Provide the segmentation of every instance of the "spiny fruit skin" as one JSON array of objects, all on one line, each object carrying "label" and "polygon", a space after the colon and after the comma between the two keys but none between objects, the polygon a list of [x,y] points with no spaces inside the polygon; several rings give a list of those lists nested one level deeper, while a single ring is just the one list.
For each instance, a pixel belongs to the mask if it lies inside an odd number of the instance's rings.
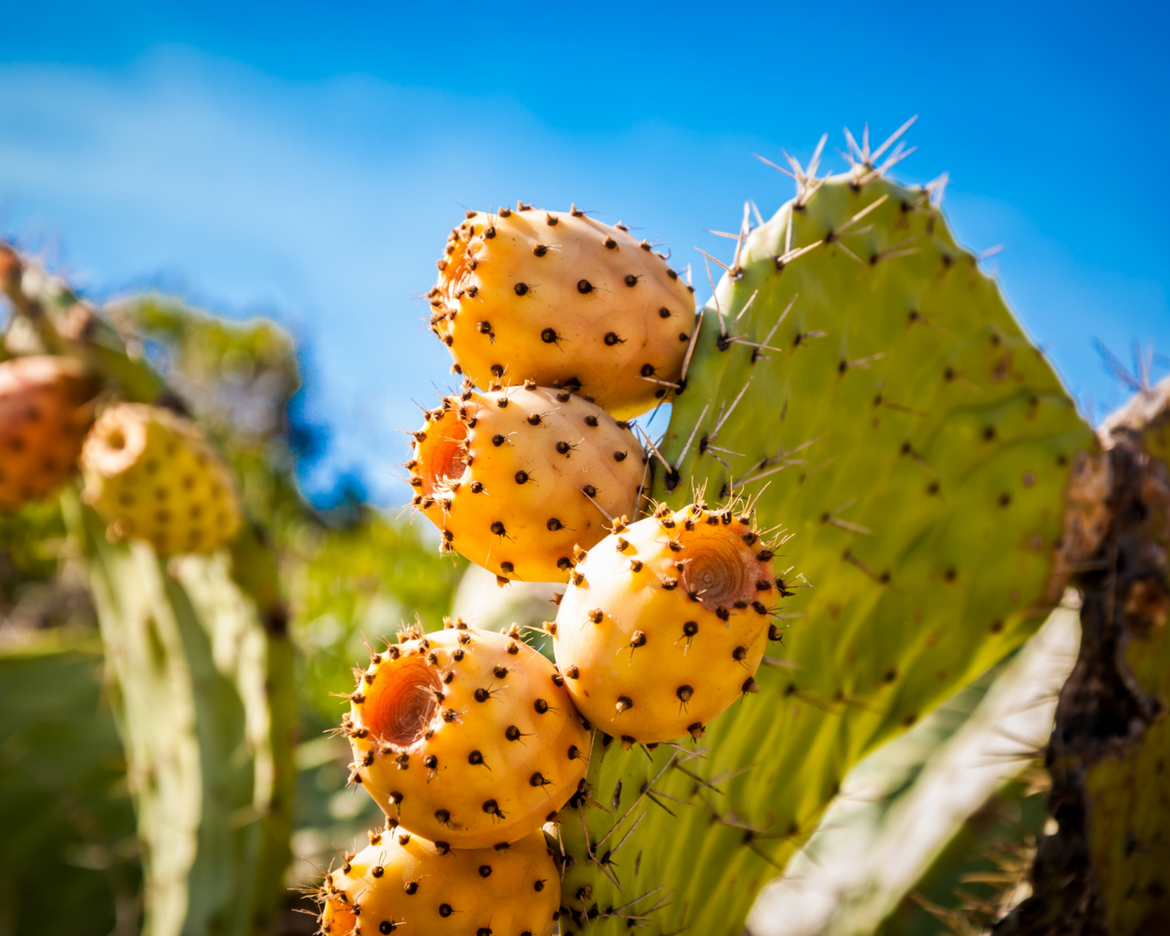
[{"label": "spiny fruit skin", "polygon": [[494,377],[514,386],[530,379],[543,386],[563,387],[588,394],[616,418],[631,418],[656,406],[678,380],[696,320],[693,291],[646,241],[637,242],[622,224],[611,228],[574,209],[568,212],[550,212],[521,205],[517,211],[502,209],[497,215],[473,211],[449,237],[437,284],[430,293],[432,330],[447,344],[459,370],[483,387]]},{"label": "spiny fruit skin", "polygon": [[656,743],[689,733],[698,738],[706,725],[744,693],[756,690],[754,679],[770,635],[772,607],[788,590],[775,576],[770,553],[746,517],[736,517],[730,509],[715,512],[694,504],[673,513],[667,509],[629,526],[617,524],[614,533],[596,545],[578,565],[573,580],[560,603],[554,638],[555,655],[567,688],[581,713],[598,729],[631,742]]},{"label": "spiny fruit skin", "polygon": [[554,815],[576,791],[586,772],[590,736],[552,664],[519,638],[518,629],[506,634],[469,628],[462,621],[442,631],[410,638],[375,656],[361,676],[343,729],[350,739],[354,757],[351,780],[364,786],[393,824],[454,847],[479,848],[512,842],[531,834]]},{"label": "spiny fruit skin", "polygon": [[102,414],[86,440],[80,459],[85,479],[84,499],[109,523],[108,534],[113,538],[146,539],[160,555],[211,552],[234,540],[241,524],[241,508],[229,469],[194,423],[168,410],[143,404],[122,403],[112,406]]},{"label": "spiny fruit skin", "polygon": [[560,877],[543,832],[535,832],[503,849],[455,849],[437,845],[402,829],[371,833],[371,844],[353,856],[347,856],[341,868],[328,872],[319,893],[321,932],[327,936],[393,933],[404,927],[407,934],[443,934],[447,936],[549,936],[553,931],[561,896]]},{"label": "spiny fruit skin", "polygon": [[443,550],[455,550],[498,575],[500,580],[565,581],[574,560],[574,545],[586,549],[606,535],[606,517],[634,516],[645,471],[645,454],[630,428],[589,402],[566,391],[531,386],[481,393],[470,390],[444,399],[416,435],[409,468],[416,493],[413,503],[443,531]]},{"label": "spiny fruit skin", "polygon": [[65,482],[73,469],[92,418],[93,388],[85,378],[81,366],[70,359],[50,356],[29,356],[0,363],[0,511],[11,511],[48,494]]}]

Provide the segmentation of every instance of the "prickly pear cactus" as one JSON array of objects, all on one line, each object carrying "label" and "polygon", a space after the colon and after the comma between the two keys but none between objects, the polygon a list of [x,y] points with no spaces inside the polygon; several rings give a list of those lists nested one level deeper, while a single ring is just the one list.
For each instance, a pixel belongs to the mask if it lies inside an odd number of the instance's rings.
[{"label": "prickly pear cactus", "polygon": [[707,306],[656,465],[655,494],[677,509],[704,488],[708,500],[742,495],[754,501],[758,527],[784,527],[791,536],[775,569],[798,593],[784,608],[785,646],[763,661],[759,690],[712,723],[701,743],[624,752],[606,736],[594,745],[589,773],[590,797],[562,826],[570,867],[564,882],[563,933],[617,933],[639,923],[650,933],[737,932],[758,889],[800,847],[851,765],[1020,644],[1041,623],[1060,592],[1064,571],[1058,559],[1067,485],[1079,455],[1096,444],[1042,354],[1028,341],[972,255],[956,245],[927,190],[901,187],[883,178],[866,150],[847,175],[823,179],[799,172],[799,195],[765,224],[740,236],[732,262]]},{"label": "prickly pear cactus", "polygon": [[145,543],[110,544],[100,518],[74,505],[72,524],[83,541],[107,659],[115,680],[115,713],[126,751],[128,776],[137,811],[145,881],[145,936],[176,936],[180,933],[263,934],[274,922],[288,855],[294,775],[292,760],[293,720],[292,650],[286,635],[264,625],[251,598],[235,585],[226,556],[185,556],[165,566]]},{"label": "prickly pear cactus", "polygon": [[1153,388],[1144,387],[1129,404],[1106,421],[1101,433],[1108,460],[1108,531],[1097,554],[1082,569],[1078,580],[1083,594],[1081,653],[1061,693],[1046,765],[1053,779],[1048,816],[1056,828],[1040,842],[1031,877],[1032,895],[996,926],[996,934],[1116,933],[1165,933],[1170,927],[1170,882],[1165,855],[1170,829],[1165,797],[1165,763],[1170,754],[1170,730],[1165,714],[1170,685],[1170,477],[1170,382],[1169,378]]},{"label": "prickly pear cactus", "polygon": [[[16,315],[4,338],[20,333],[27,349],[59,354],[100,388],[102,400],[121,399],[107,409],[106,458],[91,459],[93,500],[108,511],[104,518],[80,503],[71,487],[60,495],[67,535],[93,596],[105,648],[110,699],[126,755],[128,788],[134,801],[145,883],[144,936],[265,933],[274,924],[289,855],[294,777],[292,750],[296,704],[293,695],[292,654],[273,552],[256,525],[244,523],[229,471],[191,422],[172,413],[184,405],[141,356],[127,354],[124,338],[59,280],[0,244],[0,284]],[[164,563],[158,554],[231,545],[212,556],[185,555]],[[106,527],[129,507],[143,527]],[[142,458],[141,472],[128,485],[122,470]],[[127,545],[112,542],[107,532],[144,537]],[[163,526],[183,533],[178,541],[156,535]],[[209,519],[219,532],[191,536]]]}]

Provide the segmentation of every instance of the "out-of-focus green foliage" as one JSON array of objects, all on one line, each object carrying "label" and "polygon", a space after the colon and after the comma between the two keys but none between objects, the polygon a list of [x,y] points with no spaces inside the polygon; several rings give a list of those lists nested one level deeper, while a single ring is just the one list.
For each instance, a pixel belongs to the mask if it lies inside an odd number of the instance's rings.
[{"label": "out-of-focus green foliage", "polygon": [[418,529],[370,512],[361,522],[339,527],[306,523],[298,533],[284,562],[293,612],[293,636],[304,653],[300,688],[306,702],[332,726],[340,720],[341,707],[331,693],[347,694],[353,690],[352,666],[369,663],[364,643],[372,644],[394,636],[404,619],[411,623],[417,613],[427,629],[435,629],[450,608],[452,596],[465,563],[439,558],[435,545],[425,542]]},{"label": "out-of-focus green foliage", "polygon": [[0,930],[1,936],[132,936],[138,932],[140,875],[134,813],[126,786],[125,763],[110,709],[102,694],[102,648],[95,635],[59,628],[40,632],[9,633],[0,649]]},{"label": "out-of-focus green foliage", "polygon": [[6,626],[21,630],[54,626],[93,626],[92,608],[76,557],[76,551],[68,541],[59,504],[53,500],[29,506],[15,514],[0,513],[0,633]]}]

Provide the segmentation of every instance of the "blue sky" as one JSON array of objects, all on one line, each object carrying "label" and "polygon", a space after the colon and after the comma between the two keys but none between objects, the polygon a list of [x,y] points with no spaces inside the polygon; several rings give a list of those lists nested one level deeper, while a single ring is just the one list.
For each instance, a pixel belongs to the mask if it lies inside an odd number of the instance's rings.
[{"label": "blue sky", "polygon": [[[228,315],[273,314],[307,347],[306,418],[328,429],[329,447],[304,473],[309,491],[327,491],[338,472],[357,471],[380,504],[401,503],[408,493],[393,471],[406,452],[401,434],[447,378],[449,359],[419,320],[445,235],[467,206],[492,207],[521,199],[554,208],[577,202],[611,223],[621,219],[671,247],[678,262],[729,249],[703,229],[733,229],[749,197],[768,215],[791,195],[791,182],[753,159],[752,153],[808,156],[822,132],[830,132],[829,153],[844,147],[842,126],[883,136],[920,113],[907,139],[919,148],[895,173],[914,183],[950,172],[945,207],[961,241],[977,252],[1003,243],[1005,250],[989,262],[1026,329],[1047,348],[1071,390],[1098,417],[1126,396],[1091,344],[1099,336],[1128,364],[1138,339],[1170,357],[1170,197],[1158,162],[1170,149],[1170,56],[1165,55],[1167,6],[1049,4],[784,6],[638,5],[541,9],[533,4],[447,5],[429,12],[390,3],[337,5],[173,3],[33,4],[7,10],[0,38],[0,230],[47,255],[97,297],[155,285]],[[1166,373],[1170,358],[1158,356],[1155,373]]]}]

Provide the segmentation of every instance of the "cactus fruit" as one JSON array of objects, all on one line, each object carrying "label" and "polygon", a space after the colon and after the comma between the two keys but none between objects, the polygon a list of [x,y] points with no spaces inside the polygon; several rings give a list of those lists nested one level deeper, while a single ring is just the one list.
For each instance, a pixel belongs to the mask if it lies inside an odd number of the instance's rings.
[{"label": "cactus fruit", "polygon": [[578,565],[560,604],[553,646],[567,688],[579,710],[594,726],[626,742],[656,743],[684,735],[701,736],[706,725],[744,693],[756,691],[755,676],[770,636],[780,636],[770,621],[776,597],[790,594],[772,569],[772,550],[766,547],[747,516],[736,516],[730,508],[713,512],[700,503],[673,512],[664,504],[654,516],[629,525],[617,523],[612,535],[598,543]]},{"label": "cactus fruit", "polygon": [[404,926],[407,933],[438,934],[453,936],[551,936],[558,913],[561,891],[559,874],[543,832],[536,831],[503,849],[456,849],[438,845],[406,831],[389,829],[370,832],[370,844],[356,854],[346,854],[341,868],[327,873],[317,896],[322,908],[319,919],[322,936],[353,936],[358,933],[389,934]]},{"label": "cactus fruit", "polygon": [[111,407],[102,414],[84,444],[81,460],[85,481],[84,498],[109,524],[110,537],[147,540],[161,554],[211,552],[232,541],[241,526],[241,509],[230,471],[196,425],[171,411],[142,404],[123,403]]},{"label": "cactus fruit", "polygon": [[502,208],[498,214],[471,212],[449,237],[437,284],[429,294],[432,310],[431,327],[453,354],[456,369],[482,387],[495,378],[514,386],[526,381],[583,392],[617,418],[630,418],[653,408],[677,382],[696,320],[693,290],[646,241],[636,241],[622,224],[612,227],[598,222],[574,207],[570,212],[547,212],[521,204],[516,211]]},{"label": "cactus fruit", "polygon": [[0,362],[0,511],[11,511],[48,494],[61,485],[72,472],[92,417],[91,399],[93,391],[77,362],[63,357],[31,356]]},{"label": "cactus fruit", "polygon": [[440,407],[427,413],[425,426],[415,434],[412,459],[407,464],[416,493],[412,502],[442,530],[442,549],[455,550],[497,574],[501,585],[511,578],[528,581],[566,581],[574,559],[574,546],[587,549],[606,535],[606,519],[635,515],[647,458],[630,428],[587,401],[566,391],[530,385],[482,393],[467,388],[461,395],[444,398]]},{"label": "cactus fruit", "polygon": [[372,657],[369,669],[362,671],[342,730],[350,739],[354,757],[351,779],[367,790],[391,820],[391,824],[457,848],[481,848],[512,842],[532,833],[555,814],[576,791],[586,771],[590,736],[552,664],[520,639],[518,629],[508,634],[469,628],[464,622],[447,622],[444,630],[427,635],[406,630],[403,641]]}]

